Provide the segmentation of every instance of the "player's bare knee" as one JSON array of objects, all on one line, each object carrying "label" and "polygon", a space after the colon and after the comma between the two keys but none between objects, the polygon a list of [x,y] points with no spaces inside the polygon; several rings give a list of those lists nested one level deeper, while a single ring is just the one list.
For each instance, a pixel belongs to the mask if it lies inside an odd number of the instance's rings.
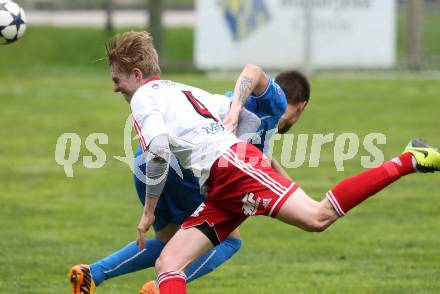
[{"label": "player's bare knee", "polygon": [[156,259],[155,264],[155,269],[158,274],[163,272],[164,271],[163,268],[164,263],[162,261],[162,255],[161,255]]},{"label": "player's bare knee", "polygon": [[314,212],[311,216],[304,229],[309,232],[323,232],[328,226],[328,224],[325,220],[320,217],[319,212]]},{"label": "player's bare knee", "polygon": [[325,231],[328,227],[329,225],[325,222],[320,221],[316,221],[316,223],[315,221],[311,227],[313,233],[314,232],[321,232]]},{"label": "player's bare knee", "polygon": [[308,212],[308,219],[306,223],[306,230],[310,232],[321,232],[325,230],[328,226],[325,215],[323,211],[322,207],[319,202],[311,202],[309,203]]},{"label": "player's bare knee", "polygon": [[156,259],[155,266],[156,272],[159,274],[168,271],[175,271],[178,269],[173,268],[172,258],[169,257],[165,255],[165,257],[162,253],[157,260]]},{"label": "player's bare knee", "polygon": [[316,207],[314,210],[313,215],[313,219],[311,222],[311,227],[314,232],[322,232],[326,230],[338,217],[334,214],[332,209],[329,209],[329,208],[325,202],[320,202]]}]

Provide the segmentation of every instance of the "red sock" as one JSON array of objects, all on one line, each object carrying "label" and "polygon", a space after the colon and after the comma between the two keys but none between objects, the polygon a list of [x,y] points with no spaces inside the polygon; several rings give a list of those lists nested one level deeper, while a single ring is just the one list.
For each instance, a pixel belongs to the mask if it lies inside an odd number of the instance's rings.
[{"label": "red sock", "polygon": [[163,273],[158,276],[158,280],[160,292],[162,294],[186,294],[186,277],[184,273],[182,272],[169,271]]},{"label": "red sock", "polygon": [[413,157],[411,153],[407,152],[387,162],[376,168],[370,169],[352,177],[346,179],[337,184],[334,188],[327,193],[327,197],[338,214],[341,216],[345,215],[348,211],[369,197],[375,194],[401,177],[408,174],[415,172],[413,164]]}]

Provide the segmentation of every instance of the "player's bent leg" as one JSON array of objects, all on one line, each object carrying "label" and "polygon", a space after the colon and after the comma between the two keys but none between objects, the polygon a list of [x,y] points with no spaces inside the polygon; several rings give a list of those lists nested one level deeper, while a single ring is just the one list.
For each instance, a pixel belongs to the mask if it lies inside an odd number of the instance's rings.
[{"label": "player's bent leg", "polygon": [[[169,241],[178,230],[179,226],[175,224],[168,224],[155,232],[155,237],[160,240],[165,244]],[[147,282],[139,289],[138,294],[159,294],[159,290],[157,285],[157,281],[153,280]],[[158,258],[160,254],[156,257],[156,259]]]},{"label": "player's bent leg", "polygon": [[185,229],[180,229],[167,244],[163,250],[159,258],[156,262],[156,271],[158,275],[158,281],[160,289],[160,293],[165,294],[179,294],[186,293],[186,278],[183,270],[192,262],[204,253],[213,247],[213,245],[208,237],[197,228],[192,227]]},{"label": "player's bent leg", "polygon": [[368,198],[374,195],[397,180],[406,175],[416,172],[416,164],[414,156],[411,152],[406,152],[392,159],[375,168],[368,169],[354,176],[344,179],[333,187],[326,195],[327,198],[340,216],[344,216],[348,211],[361,203]]},{"label": "player's bent leg", "polygon": [[[242,242],[240,239],[239,229],[235,229],[225,240],[201,256],[189,266],[185,270],[187,284],[211,272],[224,263],[234,255],[241,247]],[[159,292],[156,281],[149,281],[143,285],[143,287],[139,290],[138,294],[158,294]]]},{"label": "player's bent leg", "polygon": [[283,222],[300,228],[306,231],[316,232],[320,232],[324,230],[339,218],[339,217],[333,207],[327,199],[324,199],[320,202],[314,200],[307,195],[302,189],[298,187],[282,206],[276,216],[277,219]]},{"label": "player's bent leg", "polygon": [[96,286],[100,285],[103,281],[122,275],[154,266],[156,260],[164,247],[164,243],[158,239],[145,239],[145,249],[140,250],[134,241],[120,250],[90,265],[91,276]]},{"label": "player's bent leg", "polygon": [[403,176],[419,171],[424,172],[432,172],[440,170],[440,152],[436,149],[418,140],[412,140],[403,154],[388,161],[378,167],[366,170],[354,176],[347,178],[340,182],[326,194],[326,199],[320,202],[313,201],[301,190],[295,192],[293,196],[289,198],[281,208],[277,218],[285,222],[302,228],[306,230],[321,231],[327,227],[337,219],[334,214],[336,212],[338,216],[344,216],[348,211],[399,179]]},{"label": "player's bent leg", "polygon": [[242,242],[240,239],[239,230],[235,229],[225,240],[210,250],[200,257],[185,270],[187,284],[211,272],[224,263],[234,255],[241,247]]}]

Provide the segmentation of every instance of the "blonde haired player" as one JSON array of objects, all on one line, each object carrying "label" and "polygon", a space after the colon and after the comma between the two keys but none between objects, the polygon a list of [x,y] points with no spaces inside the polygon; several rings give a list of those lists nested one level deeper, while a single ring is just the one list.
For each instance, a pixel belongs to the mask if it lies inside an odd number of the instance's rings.
[{"label": "blonde haired player", "polygon": [[[224,125],[236,132],[237,137],[246,137],[259,149],[270,157],[270,138],[278,132],[286,133],[299,118],[310,98],[310,85],[306,77],[298,71],[291,70],[282,72],[273,79],[257,66],[252,64],[247,64],[243,69],[235,85],[235,91],[240,94],[231,100],[231,90],[224,95],[213,95],[214,99],[208,107],[219,113]],[[93,293],[94,288],[102,285],[104,281],[139,270],[153,267],[164,246],[177,230],[182,223],[190,216],[205,199],[205,195],[201,194],[197,178],[191,172],[181,167],[174,157],[170,165],[178,169],[170,168],[168,171],[165,186],[161,194],[155,211],[154,238],[146,238],[145,245],[149,250],[140,250],[133,241],[115,252],[96,261],[89,265],[83,264],[73,266],[70,272],[73,294],[84,293]],[[200,257],[185,269],[188,283],[197,279],[216,269],[235,254],[240,248],[242,242],[237,228],[231,233],[229,237]],[[134,161],[134,181],[138,198],[143,205],[145,204],[146,187],[145,183],[146,165],[139,144]],[[139,294],[154,294],[159,292],[155,280],[147,283],[140,289]],[[283,169],[276,160],[272,158],[271,164],[275,171],[288,178],[290,177]]]},{"label": "blonde haired player", "polygon": [[[154,209],[163,184],[160,180],[166,174],[170,153],[174,154],[182,165],[200,176],[200,186],[207,191],[208,198],[182,226],[165,247],[156,264],[160,293],[186,293],[184,268],[204,252],[224,239],[250,215],[267,215],[308,231],[322,231],[354,207],[401,177],[416,171],[431,172],[440,170],[440,153],[435,149],[419,141],[412,140],[403,154],[379,166],[342,181],[329,191],[324,199],[319,202],[313,200],[293,182],[274,172],[260,151],[251,145],[240,141],[219,122],[218,115],[207,107],[211,94],[199,89],[170,81],[163,81],[156,78],[159,73],[157,56],[147,33],[130,32],[113,39],[109,47],[108,57],[116,90],[120,90],[130,104],[143,151],[150,162],[154,162],[158,168],[148,173],[153,180],[158,180],[152,185],[147,185],[146,203],[138,228],[138,246],[142,249],[145,234],[154,222]],[[152,56],[147,64],[135,62],[143,59],[145,54]]]}]

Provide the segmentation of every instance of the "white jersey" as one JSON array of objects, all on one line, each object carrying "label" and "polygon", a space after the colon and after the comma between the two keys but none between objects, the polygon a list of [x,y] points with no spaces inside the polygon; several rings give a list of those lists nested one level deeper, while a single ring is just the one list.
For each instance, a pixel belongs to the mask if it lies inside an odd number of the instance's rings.
[{"label": "white jersey", "polygon": [[135,92],[130,103],[136,131],[139,137],[143,152],[147,151],[150,141],[158,135],[168,135],[171,151],[176,157],[184,168],[191,169],[195,176],[199,177],[200,188],[208,179],[211,166],[226,150],[239,141],[235,136],[223,126],[220,119],[229,109],[230,100],[222,95],[214,95],[200,89],[166,80],[151,80],[141,87]]}]

